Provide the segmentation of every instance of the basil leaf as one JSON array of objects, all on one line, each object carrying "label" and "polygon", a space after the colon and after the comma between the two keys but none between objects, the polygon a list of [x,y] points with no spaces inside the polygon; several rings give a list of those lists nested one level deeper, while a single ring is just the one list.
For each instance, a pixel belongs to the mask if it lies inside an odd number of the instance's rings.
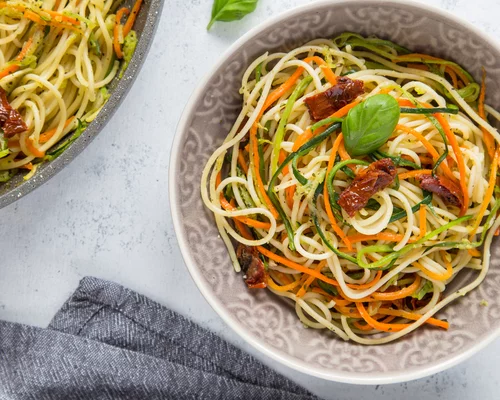
[{"label": "basil leaf", "polygon": [[398,103],[393,97],[387,94],[380,94],[370,97],[350,110],[342,125],[342,129],[344,136],[345,147],[348,153],[352,156],[357,156],[369,154],[373,152],[386,143],[393,132],[399,120],[400,110]]},{"label": "basil leaf", "polygon": [[210,22],[207,27],[208,31],[216,21],[230,22],[241,19],[248,14],[253,12],[256,8],[258,0],[214,0],[212,10],[212,14]]}]

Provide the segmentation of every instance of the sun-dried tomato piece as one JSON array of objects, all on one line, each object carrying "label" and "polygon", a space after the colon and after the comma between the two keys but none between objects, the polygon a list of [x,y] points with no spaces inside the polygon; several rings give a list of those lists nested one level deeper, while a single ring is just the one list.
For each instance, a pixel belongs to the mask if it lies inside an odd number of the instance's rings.
[{"label": "sun-dried tomato piece", "polygon": [[267,285],[267,273],[263,262],[260,258],[257,249],[254,247],[247,246],[239,243],[236,254],[241,267],[245,274],[244,277],[245,282],[250,289],[265,288]]},{"label": "sun-dried tomato piece", "polygon": [[0,89],[0,127],[3,131],[6,138],[10,138],[16,134],[24,132],[28,129],[20,114],[17,110],[13,109],[8,101],[6,93],[1,87]]},{"label": "sun-dried tomato piece", "polygon": [[319,120],[327,118],[340,109],[355,100],[360,95],[364,93],[364,82],[359,80],[353,80],[346,76],[337,78],[337,84],[323,92],[317,94],[306,98],[305,103],[309,108],[311,115],[314,120]]},{"label": "sun-dried tomato piece", "polygon": [[459,185],[447,178],[443,176],[419,175],[416,179],[418,180],[422,189],[433,193],[437,195],[447,204],[461,208],[462,208],[464,201],[463,193]]},{"label": "sun-dried tomato piece", "polygon": [[365,169],[358,174],[353,181],[340,195],[338,203],[352,218],[356,212],[364,208],[367,204],[369,200],[373,195],[387,187],[394,181],[396,174],[396,167],[391,159],[385,158],[372,163]]}]

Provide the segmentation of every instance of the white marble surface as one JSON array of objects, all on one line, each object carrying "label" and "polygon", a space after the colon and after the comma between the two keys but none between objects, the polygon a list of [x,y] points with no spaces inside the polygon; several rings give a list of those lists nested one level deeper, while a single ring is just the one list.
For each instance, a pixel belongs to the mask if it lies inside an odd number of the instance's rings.
[{"label": "white marble surface", "polygon": [[[41,326],[46,326],[53,315],[75,288],[82,277],[91,275],[119,282],[187,316],[239,346],[322,397],[332,399],[383,400],[460,399],[497,399],[500,388],[500,341],[496,341],[478,355],[450,370],[425,379],[404,384],[360,387],[323,381],[291,370],[254,351],[223,323],[202,297],[191,279],[183,262],[175,238],[169,213],[167,171],[170,149],[178,119],[193,89],[226,48],[250,28],[285,9],[310,2],[306,0],[260,0],[257,11],[240,22],[216,25],[209,34],[205,29],[210,13],[212,0],[166,0],[162,18],[150,54],[134,86],[119,110],[98,138],[71,164],[48,183],[28,196],[0,211],[0,220],[3,228],[0,240],[0,319]],[[424,0],[428,4],[435,4],[469,20],[494,37],[500,39],[498,20],[500,4],[497,0]]]}]

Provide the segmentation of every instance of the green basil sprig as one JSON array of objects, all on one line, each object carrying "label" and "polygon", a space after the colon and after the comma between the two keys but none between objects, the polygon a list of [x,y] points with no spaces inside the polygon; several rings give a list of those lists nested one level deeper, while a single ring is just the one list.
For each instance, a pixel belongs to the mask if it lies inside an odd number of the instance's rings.
[{"label": "green basil sprig", "polygon": [[400,114],[400,108],[397,101],[391,96],[387,94],[377,94],[367,99],[350,110],[343,123],[342,128],[346,150],[352,156],[359,156],[369,154],[373,152],[386,143],[393,132],[399,120]]},{"label": "green basil sprig", "polygon": [[216,21],[229,22],[239,20],[248,14],[253,12],[256,8],[258,0],[214,0],[212,11],[211,19],[207,27],[208,31]]}]

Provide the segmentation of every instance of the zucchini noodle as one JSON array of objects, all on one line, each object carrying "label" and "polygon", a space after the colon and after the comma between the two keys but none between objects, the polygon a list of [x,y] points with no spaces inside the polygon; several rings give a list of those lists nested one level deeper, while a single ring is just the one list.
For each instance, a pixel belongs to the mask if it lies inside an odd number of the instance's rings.
[{"label": "zucchini noodle", "polygon": [[[473,290],[485,279],[490,263],[490,246],[499,227],[500,190],[497,186],[497,174],[500,157],[499,135],[494,126],[500,121],[500,113],[484,102],[485,82],[476,83],[471,75],[458,64],[423,54],[416,54],[392,42],[345,32],[334,39],[317,39],[287,53],[266,53],[254,61],[244,73],[240,92],[243,98],[242,109],[224,143],[212,154],[202,173],[201,195],[206,207],[214,213],[216,223],[236,271],[242,271],[249,288],[264,288],[294,303],[297,316],[305,327],[330,330],[343,339],[369,345],[389,343],[425,325],[432,329],[449,329],[453,322],[439,319],[438,312],[451,302]],[[354,118],[356,108],[373,96],[391,96],[401,109],[392,133],[377,151],[353,152],[347,141],[346,119]],[[338,200],[381,160],[396,167],[393,181],[375,192],[352,213]],[[362,94],[342,104],[327,119],[314,119],[311,98],[340,89],[341,81],[362,82]],[[459,273],[467,272],[474,278],[458,290],[451,284]],[[451,189],[446,185],[455,185],[463,202],[450,201]],[[424,183],[423,176],[439,184],[437,189]],[[12,35],[16,28],[10,26],[5,35]],[[35,121],[40,118],[34,112],[29,115]],[[263,265],[260,276],[256,271]]]},{"label": "zucchini noodle", "polygon": [[[52,160],[61,154],[83,131],[89,123],[93,121],[109,97],[107,86],[114,78],[121,77],[131,59],[137,43],[136,33],[131,29],[142,2],[137,0],[131,12],[124,7],[117,11],[121,1],[116,0],[94,1],[70,0],[45,0],[41,1],[14,1],[0,2],[0,88],[5,92],[8,104],[3,104],[17,111],[25,124],[24,131],[12,133],[0,128],[0,182],[7,182],[21,169],[29,171],[23,179],[28,179],[34,175],[39,164]],[[117,13],[131,16],[117,20]]]}]

